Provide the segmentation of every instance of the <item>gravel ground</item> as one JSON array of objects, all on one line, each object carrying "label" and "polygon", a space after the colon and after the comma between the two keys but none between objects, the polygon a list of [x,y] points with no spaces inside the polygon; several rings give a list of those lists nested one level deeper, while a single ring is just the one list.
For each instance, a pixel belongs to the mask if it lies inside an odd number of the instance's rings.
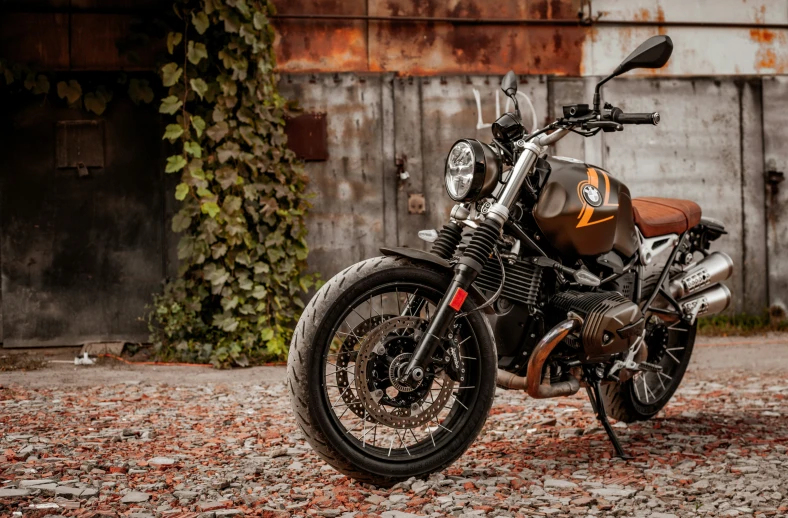
[{"label": "gravel ground", "polygon": [[633,461],[611,459],[612,448],[595,422],[585,395],[538,402],[516,392],[500,391],[485,430],[466,455],[449,469],[424,481],[411,480],[388,491],[355,483],[321,462],[295,430],[280,369],[223,372],[195,369],[192,376],[177,368],[59,368],[0,376],[0,516],[266,516],[381,516],[387,518],[417,516],[650,516],[654,518],[685,516],[788,516],[788,341],[748,339],[745,343],[729,341],[727,346],[698,348],[686,381],[668,409],[650,422],[615,426]]}]

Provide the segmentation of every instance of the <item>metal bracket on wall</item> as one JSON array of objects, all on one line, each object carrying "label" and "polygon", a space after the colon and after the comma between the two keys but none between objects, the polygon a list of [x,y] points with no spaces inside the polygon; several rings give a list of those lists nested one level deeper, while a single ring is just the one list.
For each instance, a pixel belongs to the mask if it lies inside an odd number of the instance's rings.
[{"label": "metal bracket on wall", "polygon": [[410,178],[410,174],[406,169],[407,159],[407,155],[400,155],[395,158],[395,163],[397,170],[397,175],[400,182],[405,182]]},{"label": "metal bracket on wall", "polygon": [[783,172],[771,170],[766,172],[766,181],[770,188],[772,196],[776,196],[779,191],[779,184],[785,180],[785,176]]},{"label": "metal bracket on wall", "polygon": [[409,214],[424,214],[426,210],[425,207],[425,199],[423,193],[409,193],[408,198],[408,210]]},{"label": "metal bracket on wall", "polygon": [[56,125],[56,164],[58,169],[76,169],[79,178],[89,177],[89,168],[103,168],[105,164],[105,158],[103,124],[96,120],[71,120],[69,121],[58,121]]}]

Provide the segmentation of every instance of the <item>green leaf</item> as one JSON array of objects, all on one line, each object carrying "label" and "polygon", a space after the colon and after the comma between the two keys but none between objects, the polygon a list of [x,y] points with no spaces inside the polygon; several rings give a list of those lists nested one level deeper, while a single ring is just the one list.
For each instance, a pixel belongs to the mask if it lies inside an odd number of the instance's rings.
[{"label": "green leaf", "polygon": [[159,110],[160,113],[169,114],[171,115],[177,112],[181,107],[183,103],[175,95],[170,95],[162,100]]},{"label": "green leaf", "polygon": [[202,117],[198,116],[192,116],[191,118],[192,126],[194,127],[198,137],[201,137],[205,129],[206,125],[205,121]]},{"label": "green leaf", "polygon": [[147,80],[134,78],[130,80],[128,92],[129,96],[134,103],[137,104],[143,103],[148,104],[152,102],[154,95],[153,90],[151,89]]},{"label": "green leaf", "polygon": [[197,31],[200,35],[204,34],[208,28],[210,24],[207,14],[202,11],[196,13],[192,13],[192,22]]},{"label": "green leaf", "polygon": [[177,233],[181,232],[189,228],[192,220],[192,216],[184,209],[175,214],[173,218],[172,225],[172,230]]},{"label": "green leaf", "polygon": [[57,92],[59,98],[66,99],[69,104],[75,104],[82,95],[82,89],[80,85],[77,81],[72,79],[67,82],[61,81],[57,83]]},{"label": "green leaf", "polygon": [[184,70],[175,63],[171,62],[161,67],[161,74],[163,86],[170,87],[176,84],[180,78]]},{"label": "green leaf", "polygon": [[267,17],[263,13],[259,11],[255,11],[253,18],[253,24],[254,28],[258,30],[262,30],[268,23]]},{"label": "green leaf", "polygon": [[167,163],[165,169],[165,173],[171,173],[179,171],[184,168],[187,162],[185,158],[181,155],[175,155],[167,158]]},{"label": "green leaf", "polygon": [[177,185],[175,192],[175,198],[180,201],[184,200],[190,191],[190,187],[185,183],[181,183]]},{"label": "green leaf", "polygon": [[229,126],[226,121],[222,121],[215,124],[207,129],[206,133],[210,138],[216,142],[220,141],[226,136],[229,131]]},{"label": "green leaf", "polygon": [[189,154],[197,158],[202,158],[202,149],[198,143],[191,141],[184,143],[184,150]]},{"label": "green leaf", "polygon": [[193,90],[199,95],[200,99],[203,99],[208,89],[208,85],[202,78],[190,79],[190,85]]},{"label": "green leaf", "polygon": [[165,133],[162,139],[166,139],[171,141],[171,142],[176,140],[182,136],[184,132],[184,130],[182,126],[178,124],[168,124],[166,127]]},{"label": "green leaf", "polygon": [[220,210],[219,205],[215,202],[206,202],[201,205],[201,211],[205,214],[212,218],[215,218],[219,214]]},{"label": "green leaf", "polygon": [[239,287],[243,290],[248,291],[252,289],[254,285],[253,281],[251,279],[247,278],[243,278],[239,280]]},{"label": "green leaf", "polygon": [[29,90],[35,95],[39,95],[48,93],[50,89],[50,84],[48,79],[45,75],[41,74],[37,76],[31,72],[27,77],[24,83],[24,87]]},{"label": "green leaf", "polygon": [[261,330],[260,335],[261,340],[266,342],[271,340],[274,336],[274,330],[269,327],[270,328],[265,328]]},{"label": "green leaf", "polygon": [[203,43],[196,43],[192,41],[189,41],[188,46],[188,50],[187,55],[188,59],[191,63],[196,65],[203,59],[208,57],[207,49]]},{"label": "green leaf", "polygon": [[169,32],[167,36],[167,46],[169,54],[173,54],[175,46],[176,48],[182,40],[182,33],[178,32]]},{"label": "green leaf", "polygon": [[103,114],[106,108],[106,102],[103,96],[91,92],[85,95],[84,99],[84,103],[85,109],[99,115]]},{"label": "green leaf", "polygon": [[251,296],[257,299],[261,299],[263,298],[267,295],[267,291],[266,288],[262,285],[257,285],[252,292]]}]

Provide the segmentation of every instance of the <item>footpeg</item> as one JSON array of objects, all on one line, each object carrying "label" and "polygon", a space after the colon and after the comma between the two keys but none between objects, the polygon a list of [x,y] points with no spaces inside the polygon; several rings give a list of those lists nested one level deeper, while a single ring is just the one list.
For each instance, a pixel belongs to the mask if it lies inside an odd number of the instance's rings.
[{"label": "footpeg", "polygon": [[640,362],[638,365],[638,370],[652,372],[661,372],[662,370],[662,366],[650,363],[643,361],[645,362]]}]

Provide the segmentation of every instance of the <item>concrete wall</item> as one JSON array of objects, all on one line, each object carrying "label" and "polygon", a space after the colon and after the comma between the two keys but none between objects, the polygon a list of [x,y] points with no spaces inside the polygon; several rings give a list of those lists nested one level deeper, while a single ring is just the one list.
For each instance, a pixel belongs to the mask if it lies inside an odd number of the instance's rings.
[{"label": "concrete wall", "polygon": [[[788,165],[785,111],[777,108],[788,102],[788,80],[768,79],[619,78],[605,87],[604,98],[629,111],[660,111],[663,120],[659,126],[631,126],[621,133],[604,134],[588,139],[573,135],[560,142],[554,154],[577,157],[604,167],[627,184],[634,196],[660,196],[693,199],[703,206],[704,214],[722,221],[729,232],[716,245],[735,259],[737,269],[729,284],[734,294],[733,312],[758,312],[772,304],[788,303],[788,265],[781,258],[788,247],[788,220],[780,215],[786,187],[772,195],[765,179],[765,170],[784,171]],[[452,205],[443,188],[443,165],[448,148],[460,137],[490,140],[489,124],[507,107],[506,98],[498,93],[499,76],[397,77],[390,75],[305,75],[283,76],[283,94],[298,98],[306,108],[328,112],[330,135],[328,162],[306,164],[315,194],[315,207],[310,217],[311,265],[327,278],[351,263],[376,254],[383,244],[425,248],[415,233],[422,228],[441,228]],[[540,76],[521,76],[521,104],[527,124],[543,125],[559,113],[563,104],[589,101],[596,78],[560,78]],[[427,202],[425,214],[408,213],[408,196],[421,193]],[[404,158],[409,180],[398,180],[396,158]]]}]

